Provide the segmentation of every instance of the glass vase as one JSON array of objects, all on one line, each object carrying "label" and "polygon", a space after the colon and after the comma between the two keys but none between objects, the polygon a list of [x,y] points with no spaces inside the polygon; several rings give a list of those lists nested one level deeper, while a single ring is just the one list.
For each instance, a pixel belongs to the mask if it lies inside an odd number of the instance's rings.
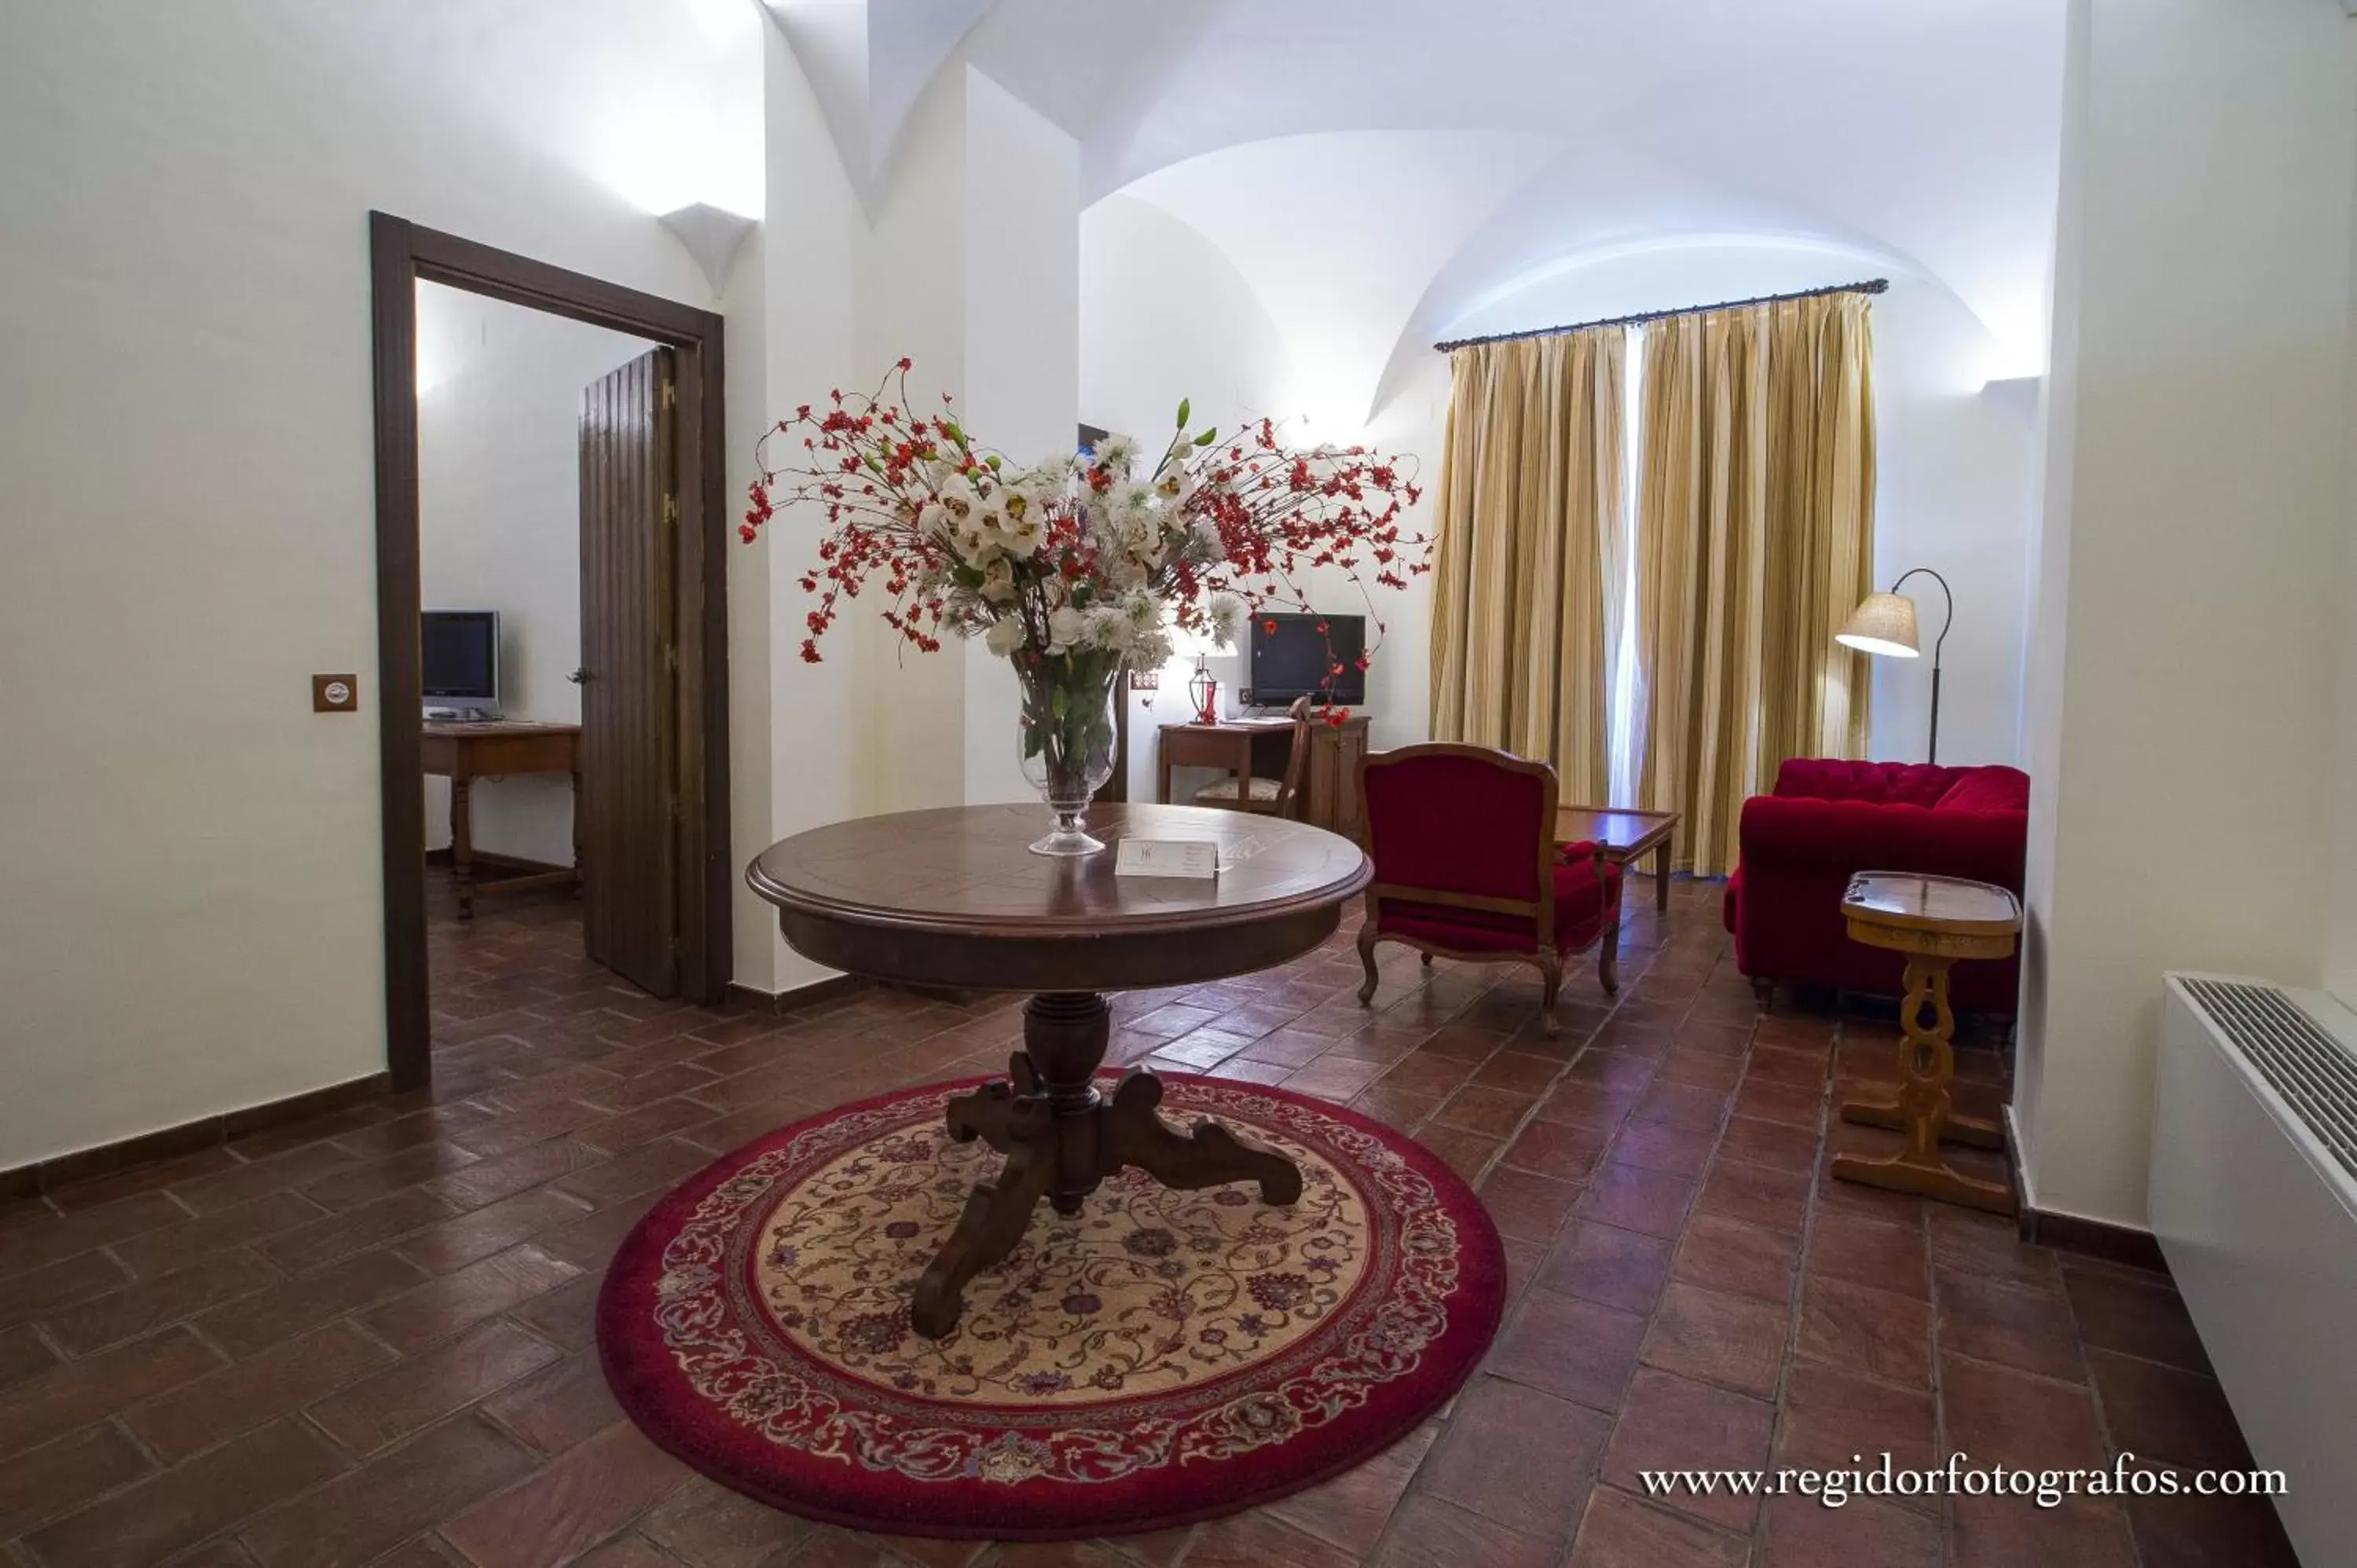
[{"label": "glass vase", "polygon": [[1084,855],[1103,851],[1104,844],[1085,832],[1084,813],[1092,800],[1111,776],[1115,761],[1115,685],[1122,668],[1118,655],[1092,650],[1062,654],[1017,653],[1014,661],[1021,693],[1017,739],[1023,776],[1039,792],[1054,817],[1051,832],[1028,846],[1033,853],[1045,855]]}]

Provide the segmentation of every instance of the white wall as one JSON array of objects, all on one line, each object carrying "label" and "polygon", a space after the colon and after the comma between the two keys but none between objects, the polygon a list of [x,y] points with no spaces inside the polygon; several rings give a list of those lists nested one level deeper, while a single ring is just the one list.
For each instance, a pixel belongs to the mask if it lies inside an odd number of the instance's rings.
[{"label": "white wall", "polygon": [[2075,0],[2057,276],[2053,389],[2038,642],[2031,651],[2031,753],[2037,761],[2029,897],[2030,930],[2015,1111],[2029,1199],[2039,1208],[2142,1226],[2162,972],[2211,968],[2312,984],[2322,972],[2327,923],[2339,623],[2346,620],[2352,186],[2357,176],[2357,64],[2341,9],[2320,0]]},{"label": "white wall", "polygon": [[[517,0],[491,10],[460,0],[355,8],[287,0],[122,0],[102,6],[13,5],[0,60],[0,342],[8,460],[1,466],[0,732],[41,742],[0,746],[0,858],[11,870],[0,935],[8,1092],[0,1098],[0,1168],[363,1076],[383,1065],[367,214],[372,207],[673,298],[708,305],[710,291],[678,242],[602,177],[623,151],[711,119],[718,58],[665,0]],[[359,671],[361,714],[313,715],[310,674]]]},{"label": "white wall", "polygon": [[[1168,438],[1180,400],[1189,400],[1192,422],[1229,431],[1264,415],[1282,418],[1290,367],[1276,326],[1241,273],[1206,236],[1156,205],[1117,193],[1090,206],[1079,221],[1079,417],[1090,424],[1134,437],[1155,452]],[[1151,801],[1157,788],[1157,730],[1160,724],[1185,722],[1193,712],[1185,686],[1196,661],[1181,656],[1162,670],[1159,690],[1130,697],[1129,799]],[[1232,714],[1242,660],[1232,655],[1212,655],[1206,667],[1222,684],[1222,710]],[[1188,772],[1174,781],[1174,800],[1215,776]]]},{"label": "white wall", "polygon": [[[1076,140],[970,64],[965,68],[963,226],[964,403],[970,426],[1019,464],[1069,455],[1075,444],[1079,401],[1079,167]],[[1021,773],[1017,743],[1018,687],[1008,663],[978,646],[968,649],[964,665],[963,800],[972,803],[1038,799]]]},{"label": "white wall", "polygon": [[[420,380],[419,441],[422,608],[489,608],[500,614],[500,702],[504,717],[528,721],[579,723],[581,691],[565,678],[580,665],[579,416],[584,388],[653,347],[639,338],[431,283],[417,285]],[[474,848],[562,865],[573,860],[573,802],[570,779],[544,773],[479,782],[470,793]],[[448,780],[429,777],[425,805],[428,848],[449,844]]]}]

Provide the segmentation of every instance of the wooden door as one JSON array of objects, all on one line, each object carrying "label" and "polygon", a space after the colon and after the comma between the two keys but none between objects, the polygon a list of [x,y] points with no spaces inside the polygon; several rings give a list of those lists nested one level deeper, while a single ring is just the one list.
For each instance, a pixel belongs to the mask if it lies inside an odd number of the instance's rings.
[{"label": "wooden door", "polygon": [[654,349],[586,388],[580,424],[582,772],[579,801],[586,946],[589,957],[660,998],[679,993],[679,912],[677,634],[673,570],[678,507],[674,351]]}]

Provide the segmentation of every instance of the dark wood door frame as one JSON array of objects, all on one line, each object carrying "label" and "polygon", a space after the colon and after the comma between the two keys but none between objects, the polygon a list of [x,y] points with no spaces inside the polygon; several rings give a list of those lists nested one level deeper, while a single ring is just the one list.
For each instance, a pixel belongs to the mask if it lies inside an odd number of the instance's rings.
[{"label": "dark wood door frame", "polygon": [[415,283],[425,280],[667,344],[678,350],[681,526],[678,530],[680,935],[682,992],[691,1000],[715,1003],[724,996],[731,968],[726,641],[725,581],[726,538],[722,317],[374,212],[371,213],[378,599],[387,1058],[394,1090],[418,1089],[431,1080],[431,1053],[425,906],[424,791],[420,760],[420,527],[415,370]]}]

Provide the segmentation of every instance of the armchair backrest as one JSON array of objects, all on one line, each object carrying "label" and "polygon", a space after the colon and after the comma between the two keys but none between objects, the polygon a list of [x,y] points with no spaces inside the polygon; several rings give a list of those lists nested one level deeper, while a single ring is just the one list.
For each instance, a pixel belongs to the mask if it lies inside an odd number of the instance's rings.
[{"label": "armchair backrest", "polygon": [[1552,767],[1490,748],[1455,744],[1428,744],[1361,757],[1358,778],[1361,809],[1375,878],[1369,891],[1371,908],[1379,912],[1386,899],[1454,908],[1531,919],[1540,942],[1552,943],[1554,932],[1553,865],[1558,783]]}]

